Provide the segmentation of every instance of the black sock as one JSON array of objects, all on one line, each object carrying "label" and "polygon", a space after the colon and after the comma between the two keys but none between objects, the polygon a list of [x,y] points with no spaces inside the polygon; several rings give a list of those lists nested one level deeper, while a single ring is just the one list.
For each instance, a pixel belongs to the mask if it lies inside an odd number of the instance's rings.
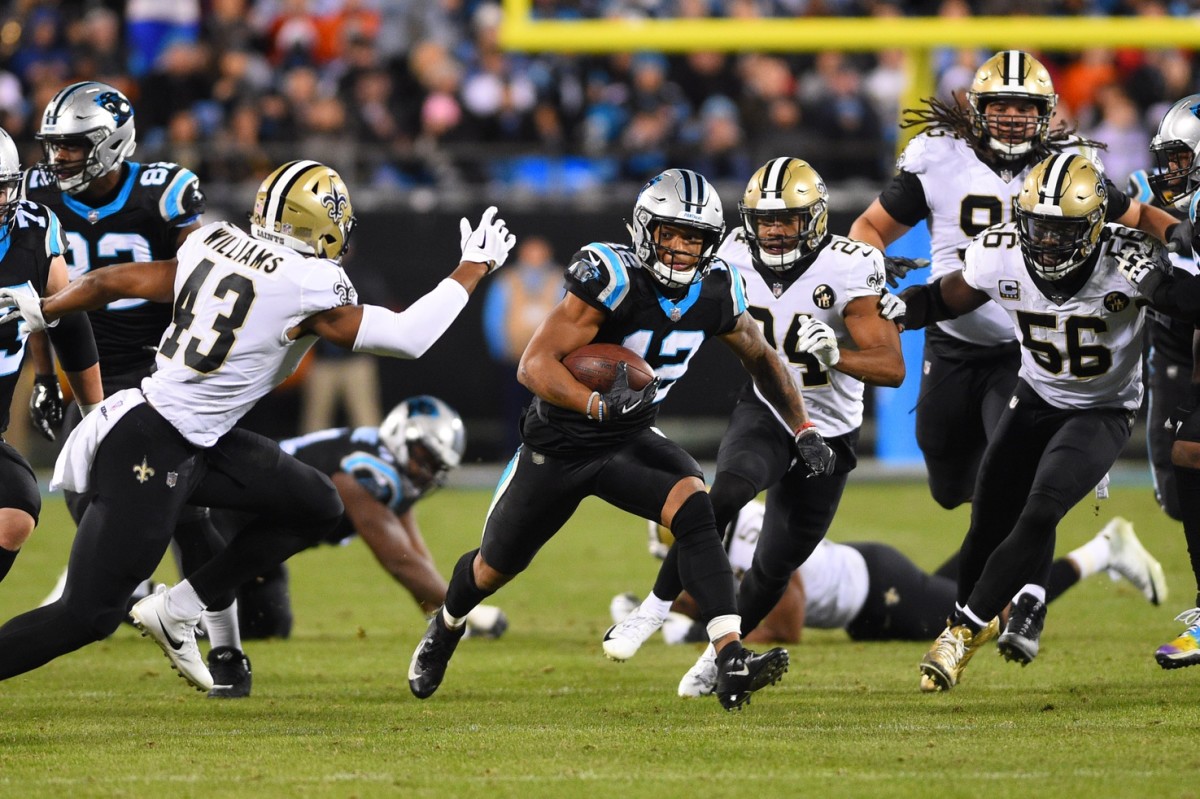
[{"label": "black sock", "polygon": [[20,550],[12,551],[0,547],[0,581],[1,583],[9,571],[14,561]]},{"label": "black sock", "polygon": [[717,531],[710,501],[706,492],[700,491],[695,493],[684,502],[674,516],[672,528],[679,554],[679,572],[684,586],[697,602],[702,620],[706,622],[718,616],[738,614],[731,567]]},{"label": "black sock", "polygon": [[1173,470],[1176,477],[1178,501],[1182,517],[1186,542],[1193,573],[1200,588],[1200,470],[1186,468],[1173,464]]},{"label": "black sock", "polygon": [[961,626],[965,626],[969,628],[973,635],[981,630],[983,627],[976,622],[956,607],[948,620],[949,627]]},{"label": "black sock", "polygon": [[480,588],[477,584],[474,576],[473,563],[480,549],[475,549],[461,556],[454,568],[448,588],[444,605],[447,613],[454,618],[463,618],[473,609],[494,593]]},{"label": "black sock", "polygon": [[1079,575],[1074,566],[1065,557],[1054,561],[1051,568],[1049,578],[1046,584],[1046,603],[1048,604],[1060,596],[1079,581]]}]

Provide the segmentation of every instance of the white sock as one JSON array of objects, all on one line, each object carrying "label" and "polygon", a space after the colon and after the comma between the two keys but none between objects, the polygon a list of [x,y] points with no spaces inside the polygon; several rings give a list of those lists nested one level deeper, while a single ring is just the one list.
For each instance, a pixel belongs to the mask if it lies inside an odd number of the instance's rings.
[{"label": "white sock", "polygon": [[450,615],[443,605],[442,611],[441,609],[443,621],[448,628],[456,630],[462,627],[466,622],[466,616],[462,617],[454,617]]},{"label": "white sock", "polygon": [[1081,580],[1107,569],[1111,558],[1111,541],[1105,534],[1099,533],[1087,543],[1070,552],[1067,556],[1079,569]]},{"label": "white sock", "polygon": [[224,646],[242,650],[237,612],[237,604],[236,599],[227,609],[219,611],[204,610],[203,621],[210,643],[213,648]]},{"label": "white sock", "polygon": [[989,623],[979,618],[977,614],[972,611],[969,607],[963,606],[959,606],[959,611],[968,618],[975,623],[981,628],[986,627]]},{"label": "white sock", "polygon": [[740,615],[734,614],[728,614],[715,617],[709,621],[706,627],[710,642],[714,642],[730,634],[735,634],[740,636],[741,622]]},{"label": "white sock", "polygon": [[167,591],[165,606],[168,613],[175,618],[181,620],[191,619],[200,617],[206,606],[196,593],[189,581],[184,580]]},{"label": "white sock", "polygon": [[1032,584],[1025,584],[1017,593],[1013,598],[1014,603],[1021,594],[1028,594],[1032,596],[1039,602],[1045,603],[1046,599],[1046,592],[1043,586]]},{"label": "white sock", "polygon": [[665,620],[673,603],[672,600],[663,600],[652,592],[643,600],[640,606],[643,612],[652,614],[657,618]]}]

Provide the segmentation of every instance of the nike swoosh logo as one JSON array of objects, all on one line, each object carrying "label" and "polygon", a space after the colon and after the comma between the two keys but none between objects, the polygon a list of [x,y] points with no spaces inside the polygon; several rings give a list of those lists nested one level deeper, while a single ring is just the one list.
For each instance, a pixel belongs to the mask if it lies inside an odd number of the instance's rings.
[{"label": "nike swoosh logo", "polygon": [[642,402],[640,399],[630,404],[626,404],[622,409],[622,413],[626,414],[639,407]]},{"label": "nike swoosh logo", "polygon": [[161,617],[156,611],[156,618],[162,631],[164,636],[169,644],[177,651],[181,649],[183,645],[183,642],[177,641],[171,637],[165,625],[162,622]]},{"label": "nike swoosh logo", "polygon": [[748,676],[750,672],[747,665],[744,663],[740,670],[727,672],[731,676]]}]

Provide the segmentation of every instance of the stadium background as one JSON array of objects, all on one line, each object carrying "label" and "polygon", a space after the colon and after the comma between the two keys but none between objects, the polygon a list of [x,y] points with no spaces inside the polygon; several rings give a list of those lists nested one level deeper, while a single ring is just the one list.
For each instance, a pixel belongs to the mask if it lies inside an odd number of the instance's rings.
[{"label": "stadium background", "polygon": [[[626,240],[623,224],[641,181],[670,165],[696,168],[718,184],[731,227],[745,179],[765,159],[787,153],[809,159],[831,183],[831,230],[841,233],[884,185],[899,145],[898,111],[933,93],[946,98],[964,90],[976,65],[995,49],[1013,45],[1035,50],[1053,71],[1064,117],[1087,135],[1110,143],[1105,166],[1119,185],[1131,170],[1149,166],[1145,147],[1166,104],[1198,88],[1191,49],[1200,42],[1193,3],[1128,0],[877,2],[873,0],[591,0],[580,2],[506,0],[504,7],[475,0],[131,0],[127,3],[16,0],[0,20],[0,123],[18,139],[27,166],[40,157],[32,136],[48,96],[71,79],[96,78],[120,86],[136,104],[139,146],[135,160],[176,160],[201,174],[213,218],[243,219],[258,180],[277,163],[300,156],[330,162],[348,178],[360,222],[347,268],[367,299],[399,307],[431,288],[457,257],[458,219],[496,202],[516,234],[548,238],[560,263],[588,240]],[[413,393],[435,392],[463,412],[470,434],[468,459],[504,459],[495,365],[486,354],[479,297],[421,362],[380,361],[383,407]],[[664,411],[664,427],[703,458],[712,456],[739,379],[727,378],[738,364],[716,345],[703,351]],[[870,392],[864,448],[870,453],[880,429],[895,437],[888,462],[911,463],[911,410],[919,366],[920,337],[904,336],[910,376],[903,390]],[[245,424],[275,437],[299,433],[295,384],[262,401]],[[55,448],[29,438],[34,462],[48,463]],[[1043,20],[985,15],[1039,13]]]}]

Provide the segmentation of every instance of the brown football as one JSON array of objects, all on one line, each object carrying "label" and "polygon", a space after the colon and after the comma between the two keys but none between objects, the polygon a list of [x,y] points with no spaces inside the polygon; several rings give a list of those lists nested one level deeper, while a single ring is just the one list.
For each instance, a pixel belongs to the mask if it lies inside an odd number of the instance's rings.
[{"label": "brown football", "polygon": [[576,379],[593,390],[604,393],[610,390],[617,371],[618,364],[623,361],[627,364],[627,373],[630,387],[636,390],[644,388],[655,376],[654,371],[644,359],[634,352],[617,344],[607,343],[592,343],[579,348],[566,356],[562,362]]}]

